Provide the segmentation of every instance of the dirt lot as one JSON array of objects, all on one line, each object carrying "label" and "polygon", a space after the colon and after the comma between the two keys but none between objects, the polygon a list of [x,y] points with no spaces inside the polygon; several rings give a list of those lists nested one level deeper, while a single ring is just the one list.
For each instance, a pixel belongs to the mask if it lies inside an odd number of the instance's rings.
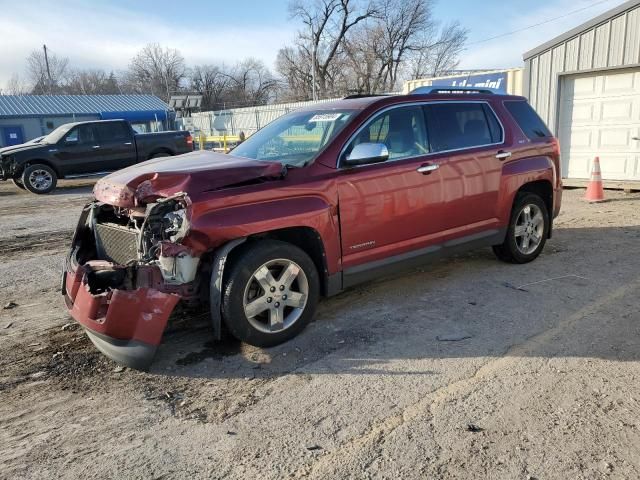
[{"label": "dirt lot", "polygon": [[206,318],[174,317],[150,374],[120,368],[97,352],[65,313],[59,291],[59,268],[82,204],[90,195],[90,184],[69,185],[46,198],[34,196],[0,185],[0,306],[16,304],[0,312],[0,478],[390,478],[589,478],[640,478],[640,195],[607,191],[608,203],[591,205],[581,202],[582,190],[568,190],[554,236],[537,262],[520,267],[499,263],[488,249],[461,256],[413,273],[357,288],[322,303],[316,321],[298,338],[280,347],[264,350],[232,342],[212,344]]}]

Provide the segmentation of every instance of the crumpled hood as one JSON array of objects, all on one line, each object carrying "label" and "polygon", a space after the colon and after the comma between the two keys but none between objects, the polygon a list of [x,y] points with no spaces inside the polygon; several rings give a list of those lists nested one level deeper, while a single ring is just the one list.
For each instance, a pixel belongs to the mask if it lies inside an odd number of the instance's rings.
[{"label": "crumpled hood", "polygon": [[106,176],[97,182],[94,189],[96,199],[107,204],[129,208],[143,205],[162,197],[169,197],[181,192],[191,195],[214,190],[261,178],[272,178],[281,177],[283,167],[277,162],[264,162],[208,151],[197,151],[173,157],[160,157],[129,167]]}]

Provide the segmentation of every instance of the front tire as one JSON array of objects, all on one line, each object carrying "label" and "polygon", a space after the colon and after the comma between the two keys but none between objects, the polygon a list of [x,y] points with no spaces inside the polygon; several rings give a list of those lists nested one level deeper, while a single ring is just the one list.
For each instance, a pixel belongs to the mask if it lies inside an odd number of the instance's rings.
[{"label": "front tire", "polygon": [[22,190],[26,190],[26,189],[20,178],[12,178],[12,183],[17,187]]},{"label": "front tire", "polygon": [[500,260],[510,263],[524,264],[533,260],[542,252],[548,235],[550,223],[549,214],[545,202],[537,194],[525,192],[519,192],[516,197],[512,211],[506,237],[502,245],[493,246],[494,253]]},{"label": "front tire", "polygon": [[36,164],[26,167],[22,175],[21,181],[25,188],[32,193],[39,194],[47,194],[54,190],[57,184],[57,175],[53,169],[47,165],[41,164]]},{"label": "front tire", "polygon": [[238,256],[233,260],[223,288],[222,309],[222,317],[230,333],[236,338],[253,346],[264,347],[275,346],[292,338],[304,329],[313,317],[319,296],[319,277],[314,263],[304,251],[295,246],[281,241],[271,240],[261,240],[251,245],[242,246]]}]

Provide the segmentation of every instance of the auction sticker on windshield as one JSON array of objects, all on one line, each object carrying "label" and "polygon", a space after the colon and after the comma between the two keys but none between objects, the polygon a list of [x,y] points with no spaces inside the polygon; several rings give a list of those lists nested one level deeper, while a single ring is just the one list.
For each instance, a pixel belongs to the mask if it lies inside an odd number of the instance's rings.
[{"label": "auction sticker on windshield", "polygon": [[332,122],[336,120],[341,117],[343,113],[331,113],[329,114],[317,114],[308,120],[308,123],[321,122]]}]

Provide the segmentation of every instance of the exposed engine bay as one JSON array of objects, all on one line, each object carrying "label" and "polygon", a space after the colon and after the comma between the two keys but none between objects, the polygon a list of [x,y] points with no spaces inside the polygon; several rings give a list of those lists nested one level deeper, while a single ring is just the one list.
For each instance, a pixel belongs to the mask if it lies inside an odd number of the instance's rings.
[{"label": "exposed engine bay", "polygon": [[188,235],[190,225],[188,213],[189,205],[188,197],[182,193],[167,198],[160,198],[144,207],[126,208],[109,205],[96,201],[86,206],[77,232],[74,244],[76,261],[86,269],[89,289],[92,293],[99,294],[111,288],[126,289],[148,287],[164,291],[194,283],[201,258],[180,242]]}]

